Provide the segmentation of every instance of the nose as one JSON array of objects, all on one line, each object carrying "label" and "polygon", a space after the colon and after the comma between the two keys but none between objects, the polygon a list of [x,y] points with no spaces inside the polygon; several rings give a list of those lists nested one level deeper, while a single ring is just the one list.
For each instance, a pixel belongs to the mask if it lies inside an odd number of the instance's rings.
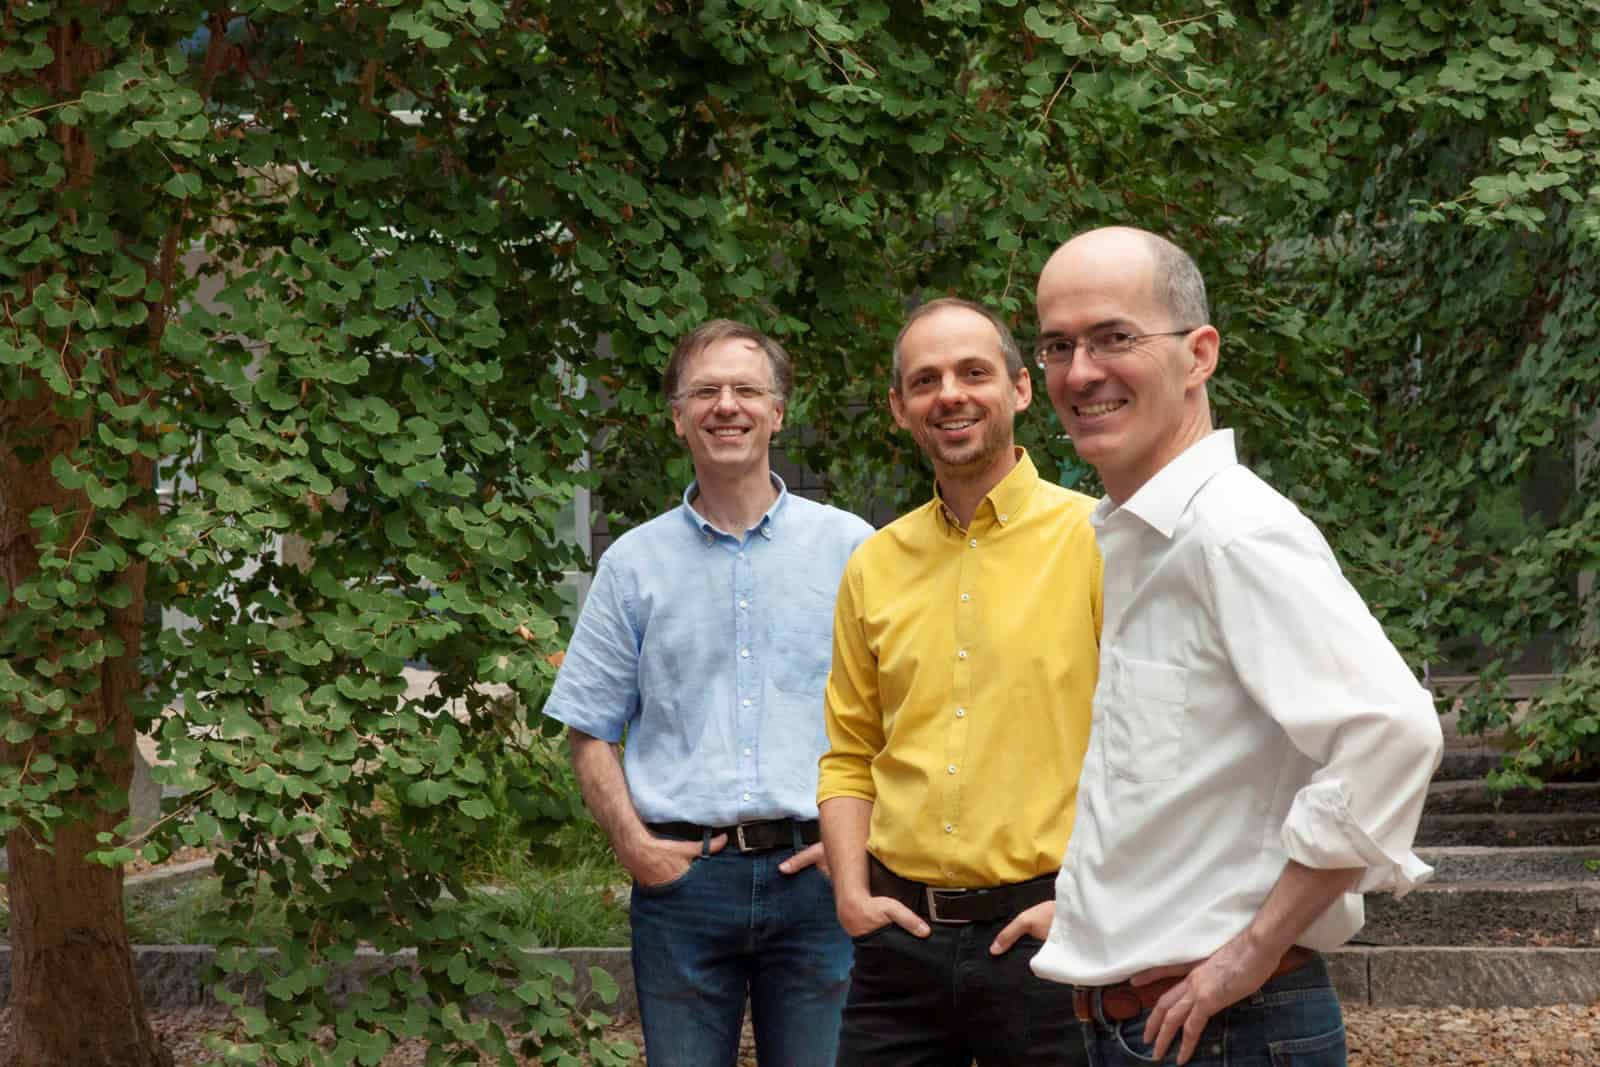
[{"label": "nose", "polygon": [[937,396],[938,402],[943,406],[949,406],[963,403],[966,398],[962,383],[958,375],[954,373],[949,373],[942,376]]},{"label": "nose", "polygon": [[723,385],[719,389],[714,406],[714,410],[722,414],[737,412],[738,406],[733,385]]},{"label": "nose", "polygon": [[1099,361],[1090,356],[1086,344],[1080,342],[1075,350],[1071,361],[1064,367],[1058,369],[1057,373],[1063,377],[1065,386],[1069,391],[1078,392],[1085,390],[1104,378],[1104,369]]}]

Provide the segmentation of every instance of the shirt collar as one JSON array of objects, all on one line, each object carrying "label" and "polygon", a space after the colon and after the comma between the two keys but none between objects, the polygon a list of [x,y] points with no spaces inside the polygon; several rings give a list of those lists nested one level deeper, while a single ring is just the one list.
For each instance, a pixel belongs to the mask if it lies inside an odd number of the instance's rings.
[{"label": "shirt collar", "polygon": [[[1015,446],[1017,463],[986,495],[974,515],[974,521],[984,513],[984,503],[988,504],[994,520],[1003,527],[1018,517],[1041,479],[1034,464],[1024,448]],[[938,506],[936,512],[945,528],[952,530],[960,529],[953,515],[944,504],[937,482],[934,489]]]},{"label": "shirt collar", "polygon": [[[701,515],[691,503],[698,491],[698,479],[690,483],[683,493],[682,504],[685,517],[690,524],[705,540],[706,544],[712,544],[717,536],[731,532],[720,530]],[[789,495],[786,484],[776,472],[769,471],[769,477],[778,494],[772,505],[766,511],[753,529],[765,539],[771,540],[777,518],[786,505]],[[744,532],[730,535],[742,540]]]},{"label": "shirt collar", "polygon": [[[1140,519],[1170,540],[1191,499],[1216,473],[1237,464],[1233,430],[1228,429],[1213,432],[1191,445],[1136,491],[1119,509]],[[1091,520],[1097,529],[1120,507],[1109,496],[1098,503]]]}]

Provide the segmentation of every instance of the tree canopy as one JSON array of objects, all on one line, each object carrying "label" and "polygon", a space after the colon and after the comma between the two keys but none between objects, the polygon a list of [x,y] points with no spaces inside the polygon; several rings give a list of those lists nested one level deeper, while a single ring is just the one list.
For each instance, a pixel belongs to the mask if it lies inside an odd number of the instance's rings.
[{"label": "tree canopy", "polygon": [[[889,346],[911,301],[948,293],[988,302],[1027,334],[1037,269],[1060,241],[1095,224],[1132,223],[1170,235],[1201,261],[1224,345],[1215,405],[1259,470],[1311,513],[1414,667],[1483,672],[1463,721],[1480,730],[1505,723],[1504,676],[1542,638],[1559,677],[1532,701],[1506,781],[1556,774],[1600,755],[1596,602],[1579,577],[1600,568],[1593,422],[1600,413],[1600,15],[1584,0],[978,4],[975,0],[620,0],[600,5],[478,0],[248,0],[222,9],[191,0],[14,0],[0,45],[0,821],[11,837],[14,898],[41,894],[91,847],[102,862],[220,840],[219,874],[240,903],[223,964],[264,984],[264,1008],[238,1008],[254,1041],[240,1061],[321,1062],[311,1030],[336,1026],[334,1062],[371,1061],[401,1035],[502,1045],[498,1028],[461,1009],[466,997],[497,991],[543,1029],[551,1056],[574,1056],[590,1035],[513,929],[464,922],[440,901],[463,894],[460,859],[500,798],[528,819],[531,841],[574,811],[575,798],[527,745],[568,624],[559,577],[584,562],[557,522],[577,488],[595,489],[616,526],[669,506],[691,473],[663,415],[659,373],[675,337],[713,314],[743,318],[779,337],[797,358],[787,450],[826,478],[836,503],[896,509],[927,494],[928,474],[885,415]],[[137,842],[117,835],[134,725],[156,734],[187,794],[180,814]],[[340,1009],[324,982],[362,944],[418,954]],[[1020,427],[1047,474],[1094,488],[1043,404]],[[275,958],[253,952],[246,885],[296,897]],[[23,978],[47,934],[13,919]],[[425,660],[437,689],[407,698],[401,669]],[[163,630],[150,604],[197,623]],[[286,560],[283,535],[311,546]]]}]

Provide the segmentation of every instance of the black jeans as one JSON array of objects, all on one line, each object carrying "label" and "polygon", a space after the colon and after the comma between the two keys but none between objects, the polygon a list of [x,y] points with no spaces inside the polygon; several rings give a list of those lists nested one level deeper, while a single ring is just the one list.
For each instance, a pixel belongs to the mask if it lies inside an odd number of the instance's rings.
[{"label": "black jeans", "polygon": [[982,1067],[1086,1067],[1088,1060],[1082,1029],[1073,1014],[1071,987],[1037,978],[1028,967],[1041,942],[1025,935],[1004,956],[991,957],[988,947],[1008,919],[963,925],[932,924],[930,937],[920,940],[893,923],[855,939],[855,963],[844,1013],[837,1067],[968,1067],[975,1062]]}]

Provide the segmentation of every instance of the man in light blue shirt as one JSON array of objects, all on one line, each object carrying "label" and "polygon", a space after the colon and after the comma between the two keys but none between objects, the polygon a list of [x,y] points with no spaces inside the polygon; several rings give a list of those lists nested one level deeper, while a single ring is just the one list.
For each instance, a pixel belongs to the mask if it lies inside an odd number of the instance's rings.
[{"label": "man in light blue shirt", "polygon": [[[746,998],[752,1005],[758,1060],[783,1067],[832,1066],[852,956],[850,942],[836,921],[816,820],[817,763],[827,744],[822,714],[835,594],[847,558],[873,529],[854,515],[791,495],[769,466],[769,440],[780,428],[793,376],[788,356],[776,342],[740,322],[713,319],[680,340],[663,375],[675,429],[689,447],[696,475],[681,505],[620,537],[602,558],[545,712],[568,726],[577,776],[587,803],[634,882],[631,899],[632,955],[647,1054],[652,1067],[734,1067]],[[626,762],[618,757],[626,733]]]}]

